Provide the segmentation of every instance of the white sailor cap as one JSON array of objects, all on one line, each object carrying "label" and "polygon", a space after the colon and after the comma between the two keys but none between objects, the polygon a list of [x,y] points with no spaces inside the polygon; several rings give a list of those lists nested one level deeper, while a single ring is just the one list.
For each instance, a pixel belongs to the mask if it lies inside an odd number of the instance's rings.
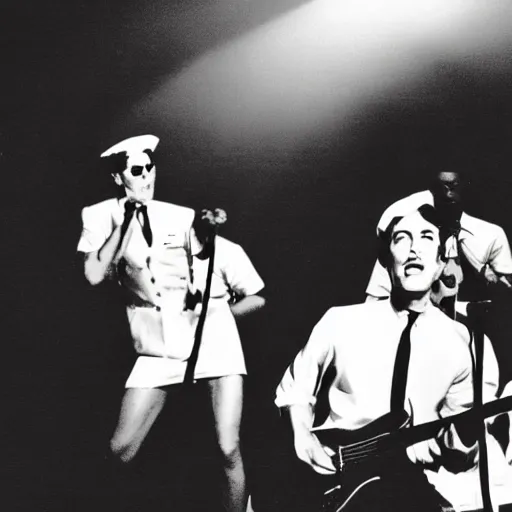
[{"label": "white sailor cap", "polygon": [[125,153],[128,157],[134,154],[141,153],[146,150],[154,151],[159,143],[159,138],[153,135],[148,134],[132,137],[124,140],[116,144],[105,151],[100,155],[102,158],[121,153]]},{"label": "white sailor cap", "polygon": [[422,206],[428,204],[432,206],[435,204],[431,193],[427,191],[416,193],[401,199],[388,207],[382,215],[378,223],[377,230],[377,234],[378,236],[387,230],[394,219],[404,217],[418,210]]}]

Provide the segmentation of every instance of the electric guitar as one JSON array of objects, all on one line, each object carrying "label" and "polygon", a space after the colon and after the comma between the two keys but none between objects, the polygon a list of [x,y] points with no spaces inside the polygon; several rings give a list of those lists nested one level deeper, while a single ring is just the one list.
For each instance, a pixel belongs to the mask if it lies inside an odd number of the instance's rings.
[{"label": "electric guitar", "polygon": [[[508,396],[468,410],[462,413],[415,426],[410,426],[412,422],[411,417],[404,411],[398,415],[386,414],[360,429],[355,430],[329,429],[312,431],[323,445],[327,446],[336,452],[334,459],[340,478],[340,485],[325,492],[324,511],[341,512],[347,505],[352,504],[363,491],[371,492],[371,484],[381,479],[381,475],[387,470],[386,456],[419,442],[436,437],[442,429],[452,424],[467,421],[480,421],[512,409],[512,397]],[[336,493],[336,498],[333,502],[333,507],[329,508],[329,493]]]}]

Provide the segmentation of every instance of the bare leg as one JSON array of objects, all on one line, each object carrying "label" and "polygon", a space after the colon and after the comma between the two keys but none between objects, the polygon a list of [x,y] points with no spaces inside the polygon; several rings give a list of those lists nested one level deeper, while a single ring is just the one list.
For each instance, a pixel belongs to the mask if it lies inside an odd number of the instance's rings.
[{"label": "bare leg", "polygon": [[110,447],[113,454],[117,456],[122,462],[129,462],[135,457],[141,445],[162,409],[167,395],[166,391],[156,388],[128,388],[123,398],[118,423],[110,443]]},{"label": "bare leg", "polygon": [[240,374],[209,380],[209,387],[217,437],[217,441],[222,455],[227,487],[226,504],[228,512],[245,512],[247,504],[246,482],[243,462],[241,454],[239,437],[243,399],[243,378]]}]

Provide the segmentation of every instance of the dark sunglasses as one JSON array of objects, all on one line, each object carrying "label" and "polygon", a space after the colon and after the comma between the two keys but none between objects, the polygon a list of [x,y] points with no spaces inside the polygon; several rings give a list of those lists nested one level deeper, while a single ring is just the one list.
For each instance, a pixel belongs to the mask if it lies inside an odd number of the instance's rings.
[{"label": "dark sunglasses", "polygon": [[149,163],[144,166],[136,165],[132,166],[128,171],[131,172],[132,176],[136,177],[142,175],[144,168],[146,169],[148,173],[152,171],[155,166],[155,164],[153,163]]}]

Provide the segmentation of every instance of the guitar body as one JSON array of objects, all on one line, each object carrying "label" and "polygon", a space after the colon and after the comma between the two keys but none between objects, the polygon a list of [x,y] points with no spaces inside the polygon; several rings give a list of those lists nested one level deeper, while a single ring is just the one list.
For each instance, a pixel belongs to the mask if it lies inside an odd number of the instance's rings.
[{"label": "guitar body", "polygon": [[391,462],[373,470],[369,468],[363,472],[355,472],[343,479],[341,484],[330,486],[323,492],[321,512],[446,512],[452,509],[451,505],[441,496],[429,482],[421,469],[409,462],[408,465],[404,464],[402,470],[397,471],[395,464]]},{"label": "guitar body", "polygon": [[412,463],[407,456],[405,446],[399,442],[398,434],[410,424],[410,417],[404,412],[397,415],[388,414],[355,431],[348,431],[339,429],[319,430],[314,432],[322,444],[331,448],[341,455],[335,457],[338,473],[335,477],[331,477],[327,480],[322,502],[322,511],[327,512],[364,512],[412,511],[439,512],[446,509],[442,498],[429,483],[420,467]]},{"label": "guitar body", "polygon": [[338,472],[334,477],[327,477],[322,507],[324,512],[381,512],[416,511],[425,512],[450,510],[451,506],[428,482],[420,466],[412,463],[407,457],[406,447],[436,436],[443,429],[454,423],[458,425],[493,416],[512,410],[512,397],[508,396],[452,416],[411,427],[411,419],[405,411],[395,414],[389,413],[377,419],[360,429],[354,430],[332,429],[320,429],[312,431],[323,445],[330,447],[336,454],[334,462]]}]

